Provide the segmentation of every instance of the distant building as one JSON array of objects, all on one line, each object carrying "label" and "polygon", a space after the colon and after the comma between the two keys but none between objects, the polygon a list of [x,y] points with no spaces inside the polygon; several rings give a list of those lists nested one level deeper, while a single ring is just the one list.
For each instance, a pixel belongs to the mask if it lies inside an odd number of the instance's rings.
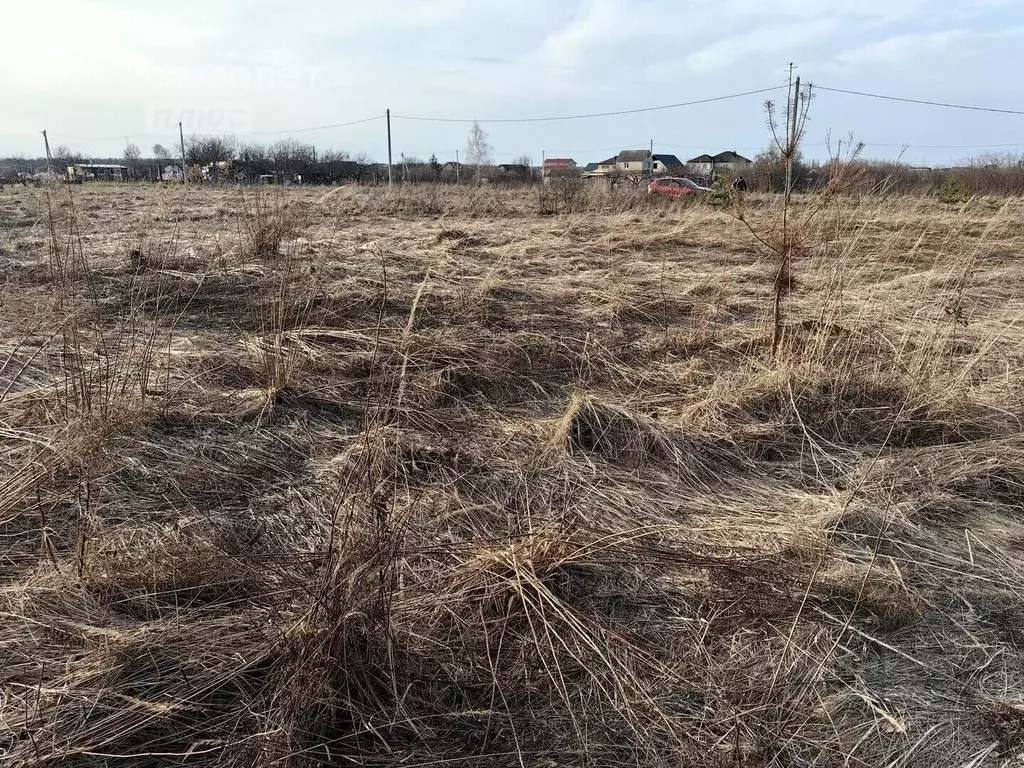
[{"label": "distant building", "polygon": [[684,164],[674,155],[668,154],[654,154],[652,157],[652,169],[654,173],[675,173],[682,172],[684,168]]},{"label": "distant building", "polygon": [[704,154],[698,156],[687,161],[687,164],[693,172],[709,176],[720,172],[729,173],[736,173],[745,171],[752,165],[752,161],[740,155],[734,151],[725,151],[716,155]]},{"label": "distant building", "polygon": [[616,156],[594,163],[588,164],[585,173],[589,176],[628,175],[633,176],[648,175],[652,172],[653,164],[653,156],[649,150],[622,150]]},{"label": "distant building", "polygon": [[83,180],[123,181],[127,177],[128,171],[127,166],[115,164],[91,163],[78,163],[67,166],[67,177],[73,181]]},{"label": "distant building", "polygon": [[530,178],[532,174],[532,170],[529,165],[518,163],[511,163],[509,164],[500,164],[497,166],[502,175],[509,177],[525,180]]},{"label": "distant building", "polygon": [[215,184],[230,178],[232,174],[232,160],[221,160],[202,166],[200,173],[203,180],[206,182]]},{"label": "distant building", "polygon": [[649,174],[652,170],[652,153],[648,150],[622,150],[616,157],[616,170],[624,173],[633,174]]},{"label": "distant building", "polygon": [[733,151],[726,151],[714,156],[715,165],[731,171],[738,171],[748,169],[752,164],[751,160]]},{"label": "distant building", "polygon": [[543,162],[542,171],[542,177],[546,179],[552,174],[556,174],[572,171],[577,167],[575,161],[570,158],[545,158]]}]

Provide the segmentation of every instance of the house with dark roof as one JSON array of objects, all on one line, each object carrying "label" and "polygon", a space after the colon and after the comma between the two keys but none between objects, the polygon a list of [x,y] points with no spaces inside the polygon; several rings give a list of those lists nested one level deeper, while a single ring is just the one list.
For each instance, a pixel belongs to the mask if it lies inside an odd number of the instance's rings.
[{"label": "house with dark roof", "polygon": [[532,175],[532,168],[528,165],[520,163],[498,164],[498,169],[503,176],[516,179],[524,180],[529,179]]},{"label": "house with dark roof", "polygon": [[[652,174],[653,165],[653,154],[648,150],[622,150],[617,155],[587,166],[584,175],[589,178],[598,177],[611,177],[615,178],[630,177],[639,177]],[[662,156],[674,158],[674,156]]]},{"label": "house with dark roof", "polygon": [[624,173],[633,174],[639,174],[650,173],[652,168],[652,153],[648,150],[621,150],[616,157],[616,170]]},{"label": "house with dark roof", "polygon": [[752,164],[752,161],[739,154],[734,151],[725,151],[714,156],[714,159],[717,164],[725,164],[748,165]]},{"label": "house with dark roof", "polygon": [[752,161],[733,151],[725,151],[715,155],[705,154],[700,155],[687,161],[692,171],[703,174],[712,175],[719,172],[732,173],[743,172],[752,165]]},{"label": "house with dark roof", "polygon": [[684,165],[675,155],[667,154],[654,154],[652,157],[652,169],[654,173],[666,173],[664,172],[675,173],[682,172]]},{"label": "house with dark roof", "polygon": [[587,164],[584,170],[583,177],[586,182],[599,185],[614,178],[617,171],[617,155],[604,160]]}]

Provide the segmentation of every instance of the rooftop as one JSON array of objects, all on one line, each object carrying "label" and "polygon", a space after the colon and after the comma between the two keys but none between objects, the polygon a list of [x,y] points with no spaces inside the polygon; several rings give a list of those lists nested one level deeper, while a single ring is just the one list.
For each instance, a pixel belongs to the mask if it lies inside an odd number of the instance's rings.
[{"label": "rooftop", "polygon": [[714,161],[719,163],[732,162],[752,162],[747,158],[743,157],[734,151],[725,151],[714,156]]}]

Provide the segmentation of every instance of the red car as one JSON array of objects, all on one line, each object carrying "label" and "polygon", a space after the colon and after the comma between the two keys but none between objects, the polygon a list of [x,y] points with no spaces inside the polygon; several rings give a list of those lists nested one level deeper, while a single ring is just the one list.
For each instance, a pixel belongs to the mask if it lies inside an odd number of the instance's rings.
[{"label": "red car", "polygon": [[679,198],[697,197],[702,196],[710,192],[709,188],[703,187],[688,179],[679,177],[665,177],[653,179],[648,186],[648,194],[656,194]]}]

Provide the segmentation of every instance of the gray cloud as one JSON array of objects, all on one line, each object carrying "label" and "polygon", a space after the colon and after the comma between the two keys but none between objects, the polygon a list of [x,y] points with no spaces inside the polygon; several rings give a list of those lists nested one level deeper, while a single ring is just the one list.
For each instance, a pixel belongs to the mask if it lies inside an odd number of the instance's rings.
[{"label": "gray cloud", "polygon": [[[683,101],[782,83],[787,61],[796,61],[803,77],[842,87],[945,100],[1011,105],[1024,102],[1022,88],[1013,77],[1024,13],[1011,0],[984,0],[970,4],[945,0],[863,0],[822,11],[820,0],[721,0],[713,5],[695,0],[566,0],[432,0],[350,3],[256,0],[182,1],[176,4],[127,4],[113,0],[7,0],[4,16],[20,29],[49,29],[58,17],[63,28],[102,30],[102,41],[82,46],[45,45],[42,39],[19,35],[5,41],[7,62],[31,62],[0,80],[0,152],[38,153],[38,131],[44,127],[87,152],[117,154],[127,135],[159,133],[174,112],[203,112],[212,126],[217,108],[253,132],[340,123],[382,113],[486,118],[600,112]],[[499,157],[593,148],[583,160],[653,139],[662,145],[714,149],[763,146],[767,143],[760,96],[691,109],[579,122],[489,125]],[[819,143],[829,127],[837,136],[852,130],[871,144],[988,144],[1016,140],[1014,119],[944,112],[822,94],[814,106],[810,142]],[[411,154],[443,153],[463,145],[468,126],[394,120],[396,149]],[[371,123],[302,135],[322,145],[383,155],[381,125]],[[928,151],[914,160],[943,161],[972,152],[968,147]],[[878,145],[876,154],[899,152]]]}]

